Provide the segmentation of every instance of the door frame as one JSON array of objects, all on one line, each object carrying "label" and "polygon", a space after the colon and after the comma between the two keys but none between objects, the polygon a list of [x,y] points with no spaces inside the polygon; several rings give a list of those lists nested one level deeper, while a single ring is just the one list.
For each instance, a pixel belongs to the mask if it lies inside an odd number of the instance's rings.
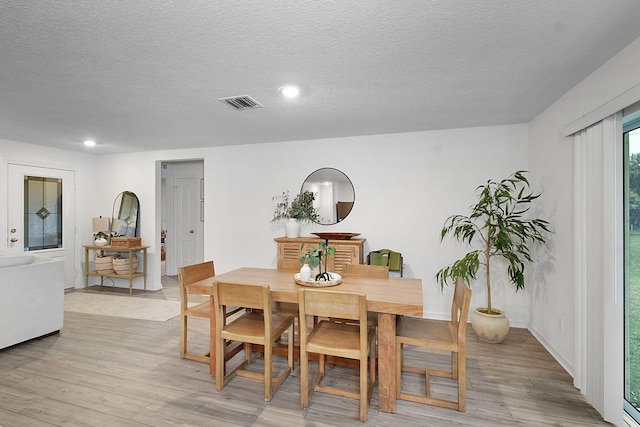
[{"label": "door frame", "polygon": [[[168,231],[165,245],[166,251],[166,273],[169,277],[177,275],[177,267],[176,260],[177,252],[174,235],[176,229],[180,229],[180,225],[174,225],[174,195],[175,179],[195,175],[204,181],[204,159],[199,158],[181,160],[176,159],[157,161],[157,170],[161,172],[157,174],[156,187],[156,194],[160,195],[157,199],[156,208],[158,215],[158,241],[160,241],[160,234],[163,224],[167,225]],[[204,222],[197,229],[197,251],[196,262],[202,262],[204,258]],[[202,169],[196,174],[186,173],[181,170],[174,170],[173,167],[181,165],[191,165]],[[165,179],[166,194],[162,190],[162,180]],[[166,210],[166,218],[161,218],[162,209]],[[199,205],[193,208],[200,209]]]}]

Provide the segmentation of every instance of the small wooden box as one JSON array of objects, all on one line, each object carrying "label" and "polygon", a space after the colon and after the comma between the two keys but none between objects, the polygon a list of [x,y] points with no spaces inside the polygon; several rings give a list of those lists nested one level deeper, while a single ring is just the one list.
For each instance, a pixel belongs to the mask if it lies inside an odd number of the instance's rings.
[{"label": "small wooden box", "polygon": [[121,237],[113,237],[111,240],[111,246],[114,247],[128,248],[141,246],[141,237],[127,237],[129,238]]}]

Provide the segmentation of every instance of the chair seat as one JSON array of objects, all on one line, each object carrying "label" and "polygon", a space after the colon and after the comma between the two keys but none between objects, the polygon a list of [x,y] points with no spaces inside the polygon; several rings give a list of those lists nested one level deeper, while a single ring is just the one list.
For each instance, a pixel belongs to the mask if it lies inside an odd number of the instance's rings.
[{"label": "chair seat", "polygon": [[211,306],[210,301],[206,301],[189,307],[185,310],[185,314],[189,316],[198,317],[210,318],[211,314]]},{"label": "chair seat", "polygon": [[417,345],[437,348],[448,351],[453,351],[457,350],[458,346],[457,330],[452,325],[451,321],[445,321],[408,317],[401,317],[398,323],[397,330],[397,336],[401,337],[403,343],[411,345]]},{"label": "chair seat", "polygon": [[[244,314],[227,325],[221,334],[224,339],[231,340],[246,340],[248,336],[253,340],[258,341],[264,338],[264,316],[262,312],[251,311]],[[272,334],[276,337],[280,336],[291,324],[291,318],[274,314],[272,317]]]},{"label": "chair seat", "polygon": [[[354,359],[358,359],[360,355],[359,326],[354,324],[341,323],[325,320],[321,320],[309,336],[307,348],[309,352],[349,358]],[[375,331],[371,328],[367,331],[370,337],[374,336]]]}]

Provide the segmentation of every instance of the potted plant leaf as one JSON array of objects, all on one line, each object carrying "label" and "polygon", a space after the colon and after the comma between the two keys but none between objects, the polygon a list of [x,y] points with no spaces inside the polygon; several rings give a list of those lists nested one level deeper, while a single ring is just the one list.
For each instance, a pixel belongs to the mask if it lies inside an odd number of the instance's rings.
[{"label": "potted plant leaf", "polygon": [[[316,281],[327,272],[326,263],[328,258],[335,255],[335,247],[328,246],[327,242],[323,240],[319,242],[305,251],[305,245],[303,242],[300,249],[301,255],[298,260],[301,265],[308,264],[308,265],[312,271],[311,277],[314,277]],[[324,268],[324,273],[320,270],[315,270],[321,267],[321,260]]]},{"label": "potted plant leaf", "polygon": [[526,177],[526,171],[517,171],[501,181],[488,180],[486,184],[477,187],[477,202],[471,206],[469,215],[452,215],[446,220],[441,232],[441,241],[448,235],[452,235],[455,240],[465,242],[474,249],[450,265],[439,270],[436,275],[436,279],[442,288],[446,284],[454,282],[457,276],[464,278],[467,283],[475,279],[480,266],[484,268],[487,297],[486,307],[476,308],[472,313],[472,327],[481,340],[498,343],[503,341],[509,331],[509,322],[503,312],[493,307],[491,299],[491,264],[494,259],[506,260],[509,281],[515,285],[517,291],[525,288],[525,263],[532,262],[531,247],[536,244],[546,244],[550,224],[546,220],[538,218],[526,218],[531,205],[542,194],[534,194]]},{"label": "potted plant leaf", "polygon": [[289,191],[283,192],[279,195],[272,198],[276,203],[272,220],[270,221],[275,222],[282,219],[287,219],[285,226],[285,231],[286,237],[299,237],[299,230],[300,226],[299,221],[317,221],[319,217],[317,209],[313,205],[315,198],[315,194],[308,190],[297,194],[290,203],[290,196]]}]

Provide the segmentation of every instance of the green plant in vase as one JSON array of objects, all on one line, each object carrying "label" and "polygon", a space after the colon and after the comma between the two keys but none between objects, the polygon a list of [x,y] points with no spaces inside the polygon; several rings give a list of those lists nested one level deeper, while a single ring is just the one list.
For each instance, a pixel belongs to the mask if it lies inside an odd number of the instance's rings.
[{"label": "green plant in vase", "polygon": [[[315,280],[331,280],[326,270],[326,263],[328,258],[335,256],[335,247],[330,247],[327,241],[320,241],[318,244],[311,247],[305,251],[305,244],[301,244],[301,257],[299,257],[298,261],[301,265],[308,264],[311,269],[320,267],[320,271],[318,275],[316,275]],[[322,272],[322,267],[324,263],[324,272]]]},{"label": "green plant in vase", "polygon": [[312,205],[315,200],[315,194],[308,190],[298,194],[290,202],[290,196],[289,191],[283,192],[279,195],[272,198],[276,203],[271,222],[275,222],[284,219],[288,220],[285,226],[285,230],[287,237],[298,237],[299,231],[299,221],[307,221],[316,222],[320,219],[317,209]]}]

